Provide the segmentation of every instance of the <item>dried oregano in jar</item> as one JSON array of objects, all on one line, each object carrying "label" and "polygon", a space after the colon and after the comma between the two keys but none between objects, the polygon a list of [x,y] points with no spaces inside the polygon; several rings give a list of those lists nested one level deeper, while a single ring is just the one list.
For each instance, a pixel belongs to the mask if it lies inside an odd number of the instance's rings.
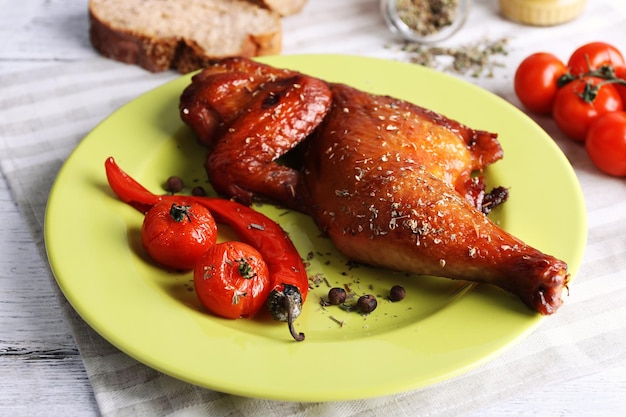
[{"label": "dried oregano in jar", "polygon": [[416,33],[422,36],[427,36],[438,32],[444,28],[449,26],[454,22],[457,12],[458,4],[458,0],[396,0],[396,7],[399,19],[405,23],[408,27]]},{"label": "dried oregano in jar", "polygon": [[469,0],[381,0],[381,11],[389,28],[395,33],[407,40],[425,42],[434,42],[445,39],[457,31],[465,22],[469,9]]}]

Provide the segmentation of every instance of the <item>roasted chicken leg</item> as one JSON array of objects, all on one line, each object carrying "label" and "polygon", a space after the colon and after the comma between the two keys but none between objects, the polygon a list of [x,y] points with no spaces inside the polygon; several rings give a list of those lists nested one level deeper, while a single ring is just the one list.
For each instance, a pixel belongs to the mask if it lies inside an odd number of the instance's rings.
[{"label": "roasted chicken leg", "polygon": [[[502,158],[503,154],[495,134],[472,129],[437,113],[397,99],[369,94],[342,84],[333,84],[292,71],[280,70],[245,59],[226,59],[198,74],[180,98],[181,117],[196,133],[200,142],[208,147],[206,166],[209,179],[218,192],[244,202],[257,198],[266,199],[309,214],[340,251],[352,260],[396,270],[494,284],[512,293],[541,314],[552,314],[559,308],[569,277],[565,262],[540,252],[500,228],[484,214],[506,198],[506,189],[500,187],[486,194],[480,173],[484,167]],[[296,164],[283,165],[279,158],[298,150]]]},{"label": "roasted chicken leg", "polygon": [[561,304],[561,293],[567,280],[567,267],[565,263],[528,246],[500,228],[474,206],[475,200],[465,196],[475,183],[470,177],[471,171],[478,170],[500,158],[502,153],[494,135],[472,130],[446,118],[405,102],[386,97],[373,96],[344,85],[333,85],[333,106],[310,141],[305,158],[304,183],[309,193],[311,213],[320,229],[326,232],[337,248],[349,258],[364,263],[404,271],[494,284],[517,295],[530,306],[543,314],[553,313]]}]

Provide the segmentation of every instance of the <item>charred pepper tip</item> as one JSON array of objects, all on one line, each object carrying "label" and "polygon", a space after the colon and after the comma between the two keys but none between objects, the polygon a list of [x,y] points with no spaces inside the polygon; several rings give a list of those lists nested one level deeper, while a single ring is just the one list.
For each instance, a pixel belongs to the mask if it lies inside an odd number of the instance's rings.
[{"label": "charred pepper tip", "polygon": [[294,327],[294,320],[301,314],[303,302],[301,293],[297,287],[289,284],[284,284],[282,290],[273,289],[267,299],[267,306],[274,319],[280,321],[287,322],[292,337],[297,341],[301,341],[305,339],[304,333],[297,333]]},{"label": "charred pepper tip", "polygon": [[292,305],[294,300],[288,299],[288,303],[290,304],[287,311],[288,315],[288,321],[287,319],[288,326],[290,333],[294,339],[294,340],[299,341],[303,341],[305,338],[305,334],[302,332],[298,333],[295,329],[294,324],[294,312],[295,308]]}]

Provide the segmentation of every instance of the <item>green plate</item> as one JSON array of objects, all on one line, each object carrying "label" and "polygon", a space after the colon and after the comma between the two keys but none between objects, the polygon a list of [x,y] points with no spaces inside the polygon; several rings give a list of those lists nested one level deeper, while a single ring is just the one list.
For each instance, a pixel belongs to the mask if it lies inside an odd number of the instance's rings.
[{"label": "green plate", "polygon": [[[295,329],[307,333],[304,343],[292,341],[285,326],[263,315],[251,320],[224,320],[205,313],[195,296],[191,274],[166,273],[150,262],[140,245],[141,214],[116,199],[107,185],[103,163],[108,156],[113,156],[121,167],[152,191],[161,193],[164,180],[171,175],[181,175],[189,186],[207,185],[202,165],[204,152],[178,117],[178,97],[191,78],[184,76],[143,95],[115,112],[84,139],[63,167],[52,190],[46,214],[45,237],[50,264],[64,295],[88,324],[119,349],[147,365],[179,379],[211,389],[244,396],[293,401],[324,401],[357,399],[381,396],[419,388],[456,376],[494,357],[529,333],[544,320],[513,296],[495,288],[433,277],[413,276],[349,264],[318,231],[308,217],[266,205],[257,208],[279,222],[291,235],[302,256],[309,259],[308,274],[319,278],[319,285],[313,289]],[[501,226],[536,247],[568,262],[573,275],[579,267],[586,239],[586,215],[581,191],[572,167],[550,137],[529,118],[501,98],[461,80],[415,65],[363,57],[320,55],[266,57],[262,60],[275,66],[291,68],[335,82],[344,82],[368,91],[400,97],[442,113],[476,128],[498,132],[506,157],[486,171],[491,183],[510,187],[511,199],[493,215]],[[379,308],[366,317],[337,307],[322,307],[319,302],[331,286],[346,284],[359,294],[371,293],[379,297]],[[397,304],[385,301],[390,287],[397,284],[407,287],[407,297]]]}]

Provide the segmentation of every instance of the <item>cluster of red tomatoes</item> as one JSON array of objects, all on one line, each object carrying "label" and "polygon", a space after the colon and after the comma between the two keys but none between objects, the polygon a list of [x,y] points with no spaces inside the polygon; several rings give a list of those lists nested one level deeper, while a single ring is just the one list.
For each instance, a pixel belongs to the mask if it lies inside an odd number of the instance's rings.
[{"label": "cluster of red tomatoes", "polygon": [[605,42],[593,42],[581,46],[573,52],[566,64],[553,54],[544,52],[532,54],[522,61],[515,74],[514,87],[519,100],[529,110],[535,113],[552,116],[559,129],[571,139],[583,143],[592,162],[602,171],[612,176],[626,176],[626,61],[618,48]]}]

